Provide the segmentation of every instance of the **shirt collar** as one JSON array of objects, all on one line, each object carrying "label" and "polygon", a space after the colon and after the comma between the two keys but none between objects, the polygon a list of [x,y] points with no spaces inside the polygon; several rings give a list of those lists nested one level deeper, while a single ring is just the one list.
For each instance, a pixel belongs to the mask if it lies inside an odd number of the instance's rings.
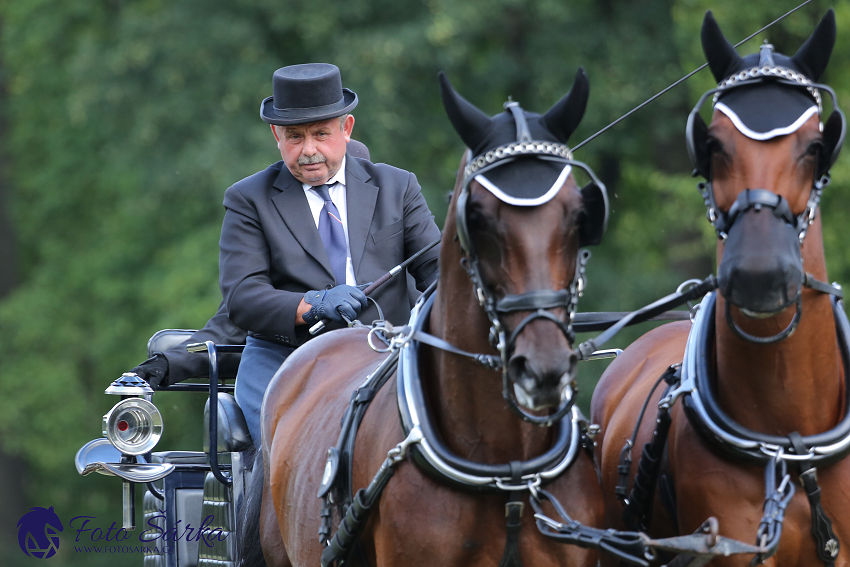
[{"label": "shirt collar", "polygon": [[[345,174],[346,164],[346,156],[344,156],[340,167],[338,171],[326,184],[330,187],[336,184],[340,184],[344,187],[346,184],[346,178]],[[302,186],[306,192],[315,188],[307,183],[302,183]]]}]

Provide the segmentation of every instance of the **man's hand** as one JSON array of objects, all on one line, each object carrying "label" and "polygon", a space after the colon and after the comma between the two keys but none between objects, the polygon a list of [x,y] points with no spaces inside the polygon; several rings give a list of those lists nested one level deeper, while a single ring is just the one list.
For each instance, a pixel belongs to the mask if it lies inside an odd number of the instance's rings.
[{"label": "man's hand", "polygon": [[165,379],[168,372],[168,360],[161,352],[156,354],[129,372],[134,373],[144,380],[155,390],[161,385],[164,386],[169,385]]},{"label": "man's hand", "polygon": [[355,319],[360,312],[367,306],[368,300],[361,290],[356,287],[347,285],[341,285],[328,290],[311,290],[304,295],[304,301],[312,307],[303,315],[303,319],[306,323],[311,325],[325,319],[337,322],[344,322],[343,315],[350,320]]}]

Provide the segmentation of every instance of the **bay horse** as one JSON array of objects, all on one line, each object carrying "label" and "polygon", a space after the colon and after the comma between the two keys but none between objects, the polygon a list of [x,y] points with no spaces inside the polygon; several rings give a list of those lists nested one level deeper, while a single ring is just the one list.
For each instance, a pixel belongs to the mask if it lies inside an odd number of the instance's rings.
[{"label": "bay horse", "polygon": [[[820,218],[815,216],[819,199],[844,138],[845,122],[829,86],[815,84],[826,67],[835,39],[835,19],[831,9],[794,57],[783,56],[764,44],[758,53],[740,57],[726,39],[709,11],[702,27],[702,47],[719,86],[703,96],[688,121],[688,146],[696,171],[708,180],[700,187],[718,237],[718,292],[707,295],[693,321],[664,325],[642,336],[608,367],[593,393],[591,418],[601,426],[597,448],[608,526],[624,526],[624,506],[615,495],[623,468],[635,483],[626,508],[633,513],[639,484],[648,489],[636,523],[654,537],[691,532],[710,515],[719,519],[720,534],[771,548],[752,560],[774,566],[850,565],[850,460],[844,458],[850,447],[847,388],[848,328],[837,288],[824,283],[827,277]],[[648,449],[654,459],[641,458],[640,468],[619,457],[628,454],[634,429],[636,452],[652,440],[656,429],[662,442]],[[699,116],[699,106],[712,94],[715,104],[709,129]],[[711,565],[741,566],[749,563],[750,556],[717,557]],[[830,93],[834,109],[829,119],[821,123],[821,95]],[[648,416],[636,427],[641,406],[648,397]],[[663,374],[672,385],[650,393]],[[666,450],[660,452],[667,426]]]},{"label": "bay horse", "polygon": [[[398,373],[393,366],[384,386],[375,393],[358,429],[351,459],[351,488],[367,487],[388,462],[395,470],[359,532],[359,548],[344,562],[377,566],[595,566],[597,551],[568,546],[544,538],[534,526],[531,509],[521,501],[529,482],[541,482],[566,504],[571,516],[590,526],[602,526],[603,510],[597,475],[577,409],[572,405],[576,364],[570,315],[584,283],[584,245],[598,243],[607,221],[607,195],[594,176],[586,188],[579,189],[571,170],[587,167],[573,160],[565,144],[584,113],[590,87],[581,69],[570,92],[542,116],[522,110],[516,102],[507,102],[505,111],[491,118],[456,93],[443,74],[439,75],[443,102],[454,128],[470,150],[461,163],[442,238],[439,277],[435,291],[416,305],[414,328],[382,330],[400,348]],[[269,565],[319,566],[331,536],[322,526],[337,528],[342,511],[338,489],[330,488],[325,519],[317,492],[336,472],[328,451],[340,438],[341,422],[355,390],[391,355],[369,347],[376,333],[357,326],[317,337],[295,351],[275,375],[267,391],[262,412],[262,471],[256,470],[247,513],[259,516],[262,548]],[[399,383],[404,382],[408,396],[425,398],[424,404],[401,404]]]}]

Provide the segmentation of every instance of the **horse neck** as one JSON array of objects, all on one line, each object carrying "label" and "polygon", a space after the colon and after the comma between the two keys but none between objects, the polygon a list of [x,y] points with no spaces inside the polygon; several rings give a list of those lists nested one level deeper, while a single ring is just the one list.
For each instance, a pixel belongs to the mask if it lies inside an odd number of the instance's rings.
[{"label": "horse neck", "polygon": [[[725,320],[725,299],[718,294],[715,322],[716,335],[715,339],[716,391],[720,405],[732,418],[752,430],[781,435],[796,431],[803,435],[810,435],[826,431],[835,426],[844,414],[843,371],[830,299],[828,295],[804,287],[802,300],[803,312],[799,325],[791,337],[770,345],[759,345],[745,341],[735,336]],[[803,248],[804,268],[818,280],[827,281],[820,224],[819,219],[809,230]],[[757,321],[746,321],[748,332],[763,336],[777,334],[791,321],[794,307],[775,317]],[[718,245],[718,257],[722,252],[722,245]],[[735,316],[736,321],[743,321],[743,317]]]},{"label": "horse neck", "polygon": [[[522,421],[509,409],[502,395],[502,372],[487,369],[468,358],[423,346],[420,369],[433,420],[447,446],[460,457],[483,463],[502,463],[514,460],[526,460],[545,451],[552,441],[550,428],[540,428]],[[494,354],[498,352],[489,344],[488,336],[490,324],[486,314],[476,300],[469,277],[460,267],[460,247],[444,245],[440,258],[441,273],[434,305],[429,322],[429,332],[468,352]]]}]

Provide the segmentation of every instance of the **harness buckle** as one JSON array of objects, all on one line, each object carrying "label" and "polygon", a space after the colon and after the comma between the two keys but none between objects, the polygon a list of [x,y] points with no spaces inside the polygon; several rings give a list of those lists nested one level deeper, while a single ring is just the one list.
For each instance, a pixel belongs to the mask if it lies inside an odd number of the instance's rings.
[{"label": "harness buckle", "polygon": [[516,502],[510,502],[506,503],[505,510],[505,517],[510,518],[512,508],[513,509],[518,509],[517,519],[522,517],[524,510],[524,502],[518,501]]},{"label": "harness buckle", "polygon": [[817,472],[816,468],[812,467],[806,471],[799,474],[798,479],[800,486],[807,490],[806,483],[813,480],[815,484],[818,482]]}]

